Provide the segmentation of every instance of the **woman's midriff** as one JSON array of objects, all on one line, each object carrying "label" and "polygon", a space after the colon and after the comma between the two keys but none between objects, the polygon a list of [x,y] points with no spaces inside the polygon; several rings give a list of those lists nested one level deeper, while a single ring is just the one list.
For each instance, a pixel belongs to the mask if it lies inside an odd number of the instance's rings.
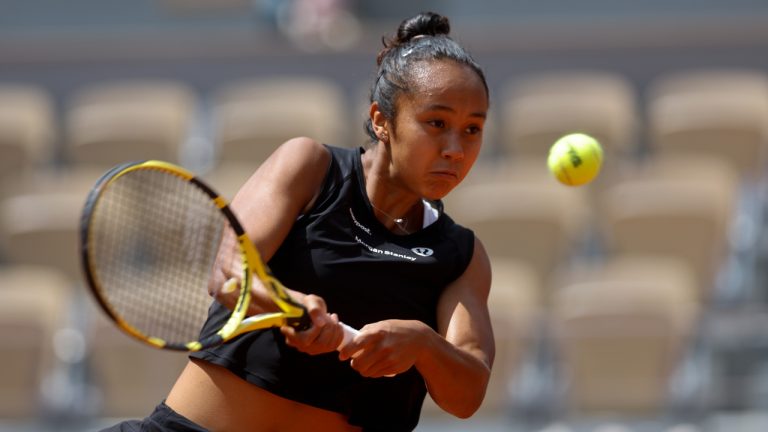
[{"label": "woman's midriff", "polygon": [[317,408],[280,397],[249,383],[222,367],[211,364],[201,360],[191,360],[178,379],[167,398],[166,404],[176,412],[203,427],[215,432],[261,431],[265,432],[313,431],[323,432],[360,431],[361,429],[348,424],[345,417],[341,414]]}]

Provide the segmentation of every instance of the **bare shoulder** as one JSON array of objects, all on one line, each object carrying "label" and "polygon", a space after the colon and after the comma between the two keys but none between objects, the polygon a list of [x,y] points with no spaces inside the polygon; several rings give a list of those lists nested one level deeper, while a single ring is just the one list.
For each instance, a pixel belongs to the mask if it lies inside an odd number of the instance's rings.
[{"label": "bare shoulder", "polygon": [[280,146],[269,159],[275,159],[282,165],[293,165],[301,170],[316,168],[324,171],[330,160],[330,151],[322,144],[316,140],[306,137],[291,138]]},{"label": "bare shoulder", "polygon": [[286,183],[292,188],[306,186],[311,187],[320,183],[324,177],[329,165],[331,156],[330,152],[324,145],[313,139],[305,137],[299,137],[288,140],[281,144],[259,168],[256,174],[261,183],[268,182],[274,182],[275,184]]},{"label": "bare shoulder", "polygon": [[286,141],[277,148],[272,154],[258,169],[241,191],[246,191],[246,195],[251,197],[255,194],[269,194],[269,202],[275,203],[281,200],[287,200],[291,204],[286,204],[291,215],[305,211],[314,202],[330,165],[331,154],[328,148],[316,140],[305,137],[298,137]]},{"label": "bare shoulder", "polygon": [[302,136],[293,138],[286,141],[279,147],[282,149],[286,149],[289,151],[298,151],[309,154],[316,153],[328,153],[328,149],[318,141],[312,138]]}]

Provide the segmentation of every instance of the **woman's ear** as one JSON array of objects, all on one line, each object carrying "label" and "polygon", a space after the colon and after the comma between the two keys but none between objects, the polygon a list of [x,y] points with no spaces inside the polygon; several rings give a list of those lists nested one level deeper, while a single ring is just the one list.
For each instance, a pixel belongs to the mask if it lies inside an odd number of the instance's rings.
[{"label": "woman's ear", "polygon": [[379,141],[386,143],[389,139],[387,129],[387,121],[385,116],[379,109],[377,102],[372,102],[371,105],[369,114],[371,119],[372,125],[373,130],[377,137]]}]

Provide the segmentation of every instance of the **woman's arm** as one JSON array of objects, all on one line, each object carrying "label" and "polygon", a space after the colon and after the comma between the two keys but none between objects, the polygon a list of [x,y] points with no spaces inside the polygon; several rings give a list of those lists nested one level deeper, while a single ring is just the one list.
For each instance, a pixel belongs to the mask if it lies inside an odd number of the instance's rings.
[{"label": "woman's arm", "polygon": [[[309,210],[317,197],[329,167],[331,155],[326,147],[314,140],[302,137],[290,140],[281,145],[256,171],[240,189],[231,203],[231,207],[265,263],[271,258],[285,239],[299,215]],[[326,326],[339,321],[335,316],[327,314],[324,301],[316,296],[288,290],[290,295],[306,306],[314,324],[312,328],[299,334],[287,332],[287,342],[314,352],[325,352],[335,349],[341,341],[342,333],[339,326]],[[234,307],[236,296],[228,295],[225,283],[240,283],[232,278],[236,275],[227,266],[217,262],[213,278],[209,283],[209,291],[225,306]],[[263,289],[253,289],[249,315],[278,309]]]},{"label": "woman's arm", "polygon": [[[230,206],[258,251],[265,262],[269,260],[284,240],[298,216],[309,207],[318,193],[329,164],[330,154],[324,146],[308,138],[295,138],[284,143],[263,163],[238,191]],[[209,292],[225,305],[229,305],[231,299],[222,290],[226,281],[240,274],[227,267],[232,264],[226,260],[216,261],[213,279],[209,283]],[[255,303],[270,303],[256,297]],[[220,258],[227,257],[226,253],[219,253]]]},{"label": "woman's arm", "polygon": [[261,254],[264,261],[268,262],[282,243],[299,215],[308,210],[319,192],[329,167],[331,154],[323,145],[312,139],[302,137],[290,140],[281,145],[257,170],[236,194],[231,207],[242,223],[249,237]]},{"label": "woman's arm", "polygon": [[472,261],[462,276],[449,286],[441,298],[438,308],[438,330],[440,334],[428,338],[428,346],[415,365],[424,377],[431,397],[443,410],[462,418],[469,417],[478,409],[483,400],[488,382],[495,353],[494,339],[487,304],[491,281],[491,273],[489,259],[480,241],[476,239]]},{"label": "woman's arm", "polygon": [[438,333],[420,321],[388,320],[366,325],[358,336],[340,352],[340,359],[352,358],[352,367],[365,376],[377,377],[404,372],[414,365],[425,380],[430,395],[441,408],[458,417],[465,418],[471,416],[479,407],[484,397],[495,352],[494,341],[487,304],[491,278],[489,259],[480,241],[476,239],[472,260],[462,276],[449,285],[441,296],[437,309]]}]

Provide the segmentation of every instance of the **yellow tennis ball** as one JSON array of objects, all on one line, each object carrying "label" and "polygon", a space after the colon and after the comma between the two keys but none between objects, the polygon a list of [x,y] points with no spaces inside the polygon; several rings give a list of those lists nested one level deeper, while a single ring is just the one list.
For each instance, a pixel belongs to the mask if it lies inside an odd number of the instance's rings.
[{"label": "yellow tennis ball", "polygon": [[603,149],[596,139],[586,134],[574,133],[562,137],[555,142],[550,150],[547,162],[549,169],[556,179],[565,185],[574,186],[583,185],[592,181],[599,173],[603,159]]}]

